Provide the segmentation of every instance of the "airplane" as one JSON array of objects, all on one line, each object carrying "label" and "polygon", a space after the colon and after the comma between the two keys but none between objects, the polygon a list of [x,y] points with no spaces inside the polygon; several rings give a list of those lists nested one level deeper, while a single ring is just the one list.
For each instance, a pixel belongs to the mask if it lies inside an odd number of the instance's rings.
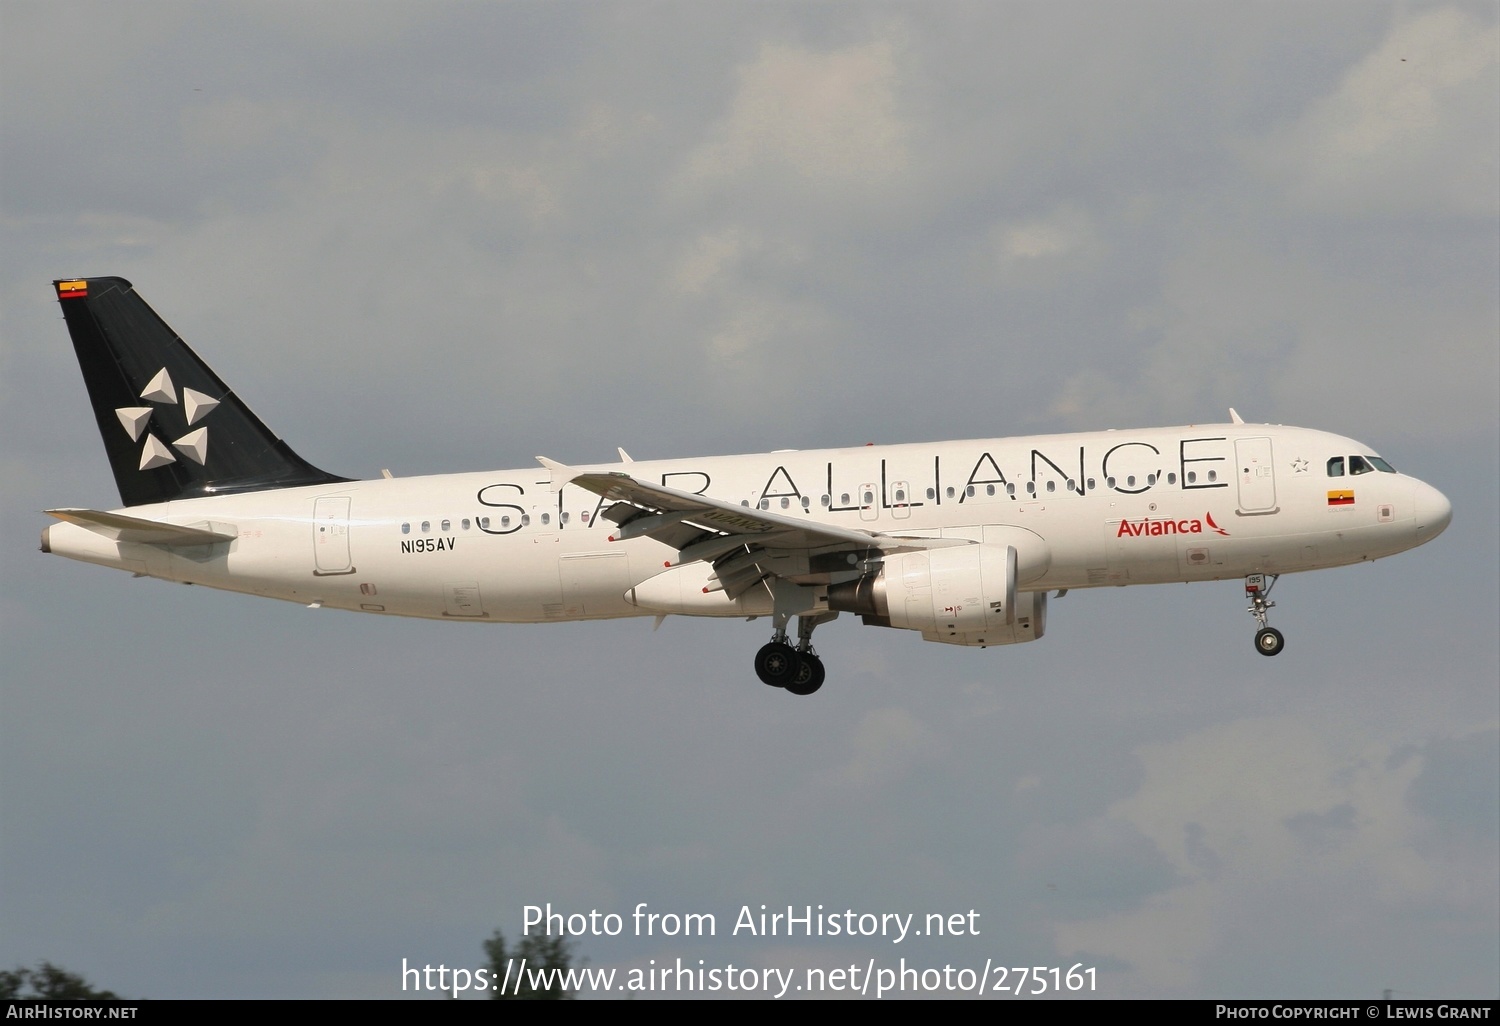
[{"label": "airplane", "polygon": [[753,660],[760,681],[802,696],[822,686],[826,670],[810,641],[815,628],[848,612],[870,625],[918,632],[924,641],[979,647],[1027,643],[1045,635],[1049,593],[1097,587],[1242,579],[1262,656],[1281,653],[1285,638],[1268,623],[1269,595],[1280,575],[1373,560],[1425,544],[1450,524],[1452,505],[1438,489],[1397,471],[1364,443],[1318,430],[1246,422],[1231,408],[1230,423],[634,462],[622,448],[617,462],[576,467],[538,456],[539,469],[352,481],[309,464],[271,432],[121,277],[53,281],[124,506],[114,509],[58,508],[41,536],[42,551],[151,577],[345,610],[466,622],[534,623],[647,616],[769,617],[773,634]]}]

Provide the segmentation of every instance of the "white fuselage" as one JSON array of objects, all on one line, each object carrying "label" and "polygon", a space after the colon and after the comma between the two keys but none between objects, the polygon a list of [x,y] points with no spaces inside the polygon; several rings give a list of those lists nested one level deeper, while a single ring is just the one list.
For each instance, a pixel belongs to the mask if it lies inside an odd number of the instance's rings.
[{"label": "white fuselage", "polygon": [[[1441,533],[1452,512],[1434,488],[1406,475],[1377,469],[1350,474],[1346,458],[1372,456],[1370,448],[1347,438],[1298,427],[1232,424],[760,454],[619,464],[634,478],[806,520],[892,536],[950,537],[986,542],[994,531],[1020,552],[1019,586],[1025,591],[1237,578],[1351,564],[1407,550]],[[541,468],[342,483],[197,498],[121,510],[132,517],[232,534],[233,541],[184,548],[120,541],[71,522],[48,527],[42,546],[50,552],[155,577],[342,609],[406,616],[506,622],[537,622],[661,614],[753,615],[770,612],[769,600],[752,593],[733,602],[702,591],[709,564],[684,565],[682,587],[634,590],[669,570],[678,551],[648,536],[611,541],[617,525],[599,514],[610,502],[571,484],[556,489]],[[828,583],[828,575],[802,575],[805,583]]]}]

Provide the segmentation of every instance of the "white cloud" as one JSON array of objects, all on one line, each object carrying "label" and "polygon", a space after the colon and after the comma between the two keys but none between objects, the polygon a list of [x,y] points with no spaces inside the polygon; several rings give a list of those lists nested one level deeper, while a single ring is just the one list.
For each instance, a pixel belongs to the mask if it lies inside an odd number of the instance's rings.
[{"label": "white cloud", "polygon": [[1397,24],[1378,47],[1347,72],[1336,91],[1312,104],[1296,123],[1255,144],[1254,159],[1285,184],[1296,202],[1312,210],[1350,215],[1391,214],[1494,216],[1500,212],[1500,124],[1500,27],[1448,6]]},{"label": "white cloud", "polygon": [[1040,281],[1054,283],[1059,276],[1078,273],[1103,252],[1104,247],[1090,214],[1075,205],[1065,204],[1044,217],[1002,224],[993,231],[1002,281],[1014,285]]},{"label": "white cloud", "polygon": [[[1125,426],[1151,421],[1218,422],[1232,405],[1252,421],[1293,423],[1339,431],[1379,445],[1398,436],[1449,438],[1484,430],[1494,420],[1497,364],[1495,297],[1473,289],[1465,279],[1417,284],[1363,277],[1364,266],[1319,259],[1308,252],[1275,252],[1276,240],[1256,237],[1255,228],[1227,219],[1186,243],[1184,253],[1164,265],[1159,295],[1128,311],[1117,335],[1118,356],[1101,347],[1097,359],[1069,375],[1052,403],[1052,413],[1082,427]],[[1401,265],[1383,257],[1373,261],[1386,276]]]},{"label": "white cloud", "polygon": [[866,713],[855,728],[851,741],[852,753],[850,758],[834,775],[835,782],[860,787],[886,785],[904,776],[913,765],[932,759],[936,754],[938,741],[926,725],[906,710],[895,708],[883,708]]},{"label": "white cloud", "polygon": [[[1137,751],[1145,773],[1138,792],[1112,806],[1105,816],[1141,832],[1170,861],[1183,883],[1143,900],[1137,909],[1059,925],[1054,933],[1062,954],[1084,951],[1117,957],[1133,966],[1127,987],[1138,993],[1191,992],[1216,971],[1214,961],[1233,949],[1255,949],[1285,928],[1273,909],[1312,902],[1321,924],[1349,915],[1354,930],[1380,933],[1376,923],[1363,921],[1372,907],[1385,917],[1403,907],[1436,903],[1461,920],[1483,918],[1486,908],[1467,906],[1445,881],[1454,857],[1422,851],[1430,826],[1407,800],[1425,762],[1418,754],[1401,757],[1393,746],[1349,734],[1347,720],[1334,726],[1289,717],[1248,719],[1209,727],[1172,742],[1148,745]],[[1341,903],[1341,896],[1353,890],[1375,897],[1374,904]]]},{"label": "white cloud", "polygon": [[759,241],[747,237],[747,233],[738,226],[719,231],[706,233],[693,240],[679,261],[673,277],[673,284],[680,291],[686,293],[701,293],[717,280],[737,269],[747,249],[757,247]]},{"label": "white cloud", "polygon": [[781,172],[810,184],[858,190],[900,174],[907,168],[910,131],[899,110],[899,75],[896,51],[891,42],[879,40],[827,53],[774,43],[765,45],[755,61],[739,69],[739,85],[729,112],[688,160],[688,180],[708,183],[749,173]]}]

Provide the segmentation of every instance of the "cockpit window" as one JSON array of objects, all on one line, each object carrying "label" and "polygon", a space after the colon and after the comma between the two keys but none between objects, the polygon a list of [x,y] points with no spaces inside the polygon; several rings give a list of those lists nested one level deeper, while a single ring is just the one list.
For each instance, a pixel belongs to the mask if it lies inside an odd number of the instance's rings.
[{"label": "cockpit window", "polygon": [[1377,456],[1368,457],[1369,462],[1375,466],[1377,470],[1387,473],[1396,473],[1393,467],[1385,460]]},{"label": "cockpit window", "polygon": [[1332,477],[1340,477],[1344,476],[1345,470],[1344,457],[1333,457],[1327,461],[1327,476]]},{"label": "cockpit window", "polygon": [[1364,457],[1357,455],[1353,455],[1349,457],[1349,471],[1351,475],[1359,475],[1371,472],[1374,472],[1374,468],[1366,461]]}]

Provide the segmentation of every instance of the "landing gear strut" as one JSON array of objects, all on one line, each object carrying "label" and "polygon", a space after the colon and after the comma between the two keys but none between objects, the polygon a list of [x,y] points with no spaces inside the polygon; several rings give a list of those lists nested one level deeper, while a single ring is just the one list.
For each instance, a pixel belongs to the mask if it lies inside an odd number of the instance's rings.
[{"label": "landing gear strut", "polygon": [[789,693],[801,696],[812,695],[823,685],[826,673],[822,660],[811,646],[810,638],[814,627],[834,616],[805,616],[798,616],[798,638],[795,648],[789,643],[784,623],[779,623],[771,641],[760,649],[755,658],[755,667],[758,678],[765,684],[786,689]]},{"label": "landing gear strut", "polygon": [[1252,574],[1245,578],[1245,592],[1250,604],[1248,611],[1253,615],[1260,627],[1255,636],[1255,648],[1261,655],[1276,656],[1284,646],[1282,633],[1268,625],[1268,610],[1274,607],[1276,603],[1268,601],[1268,597],[1280,575]]}]

